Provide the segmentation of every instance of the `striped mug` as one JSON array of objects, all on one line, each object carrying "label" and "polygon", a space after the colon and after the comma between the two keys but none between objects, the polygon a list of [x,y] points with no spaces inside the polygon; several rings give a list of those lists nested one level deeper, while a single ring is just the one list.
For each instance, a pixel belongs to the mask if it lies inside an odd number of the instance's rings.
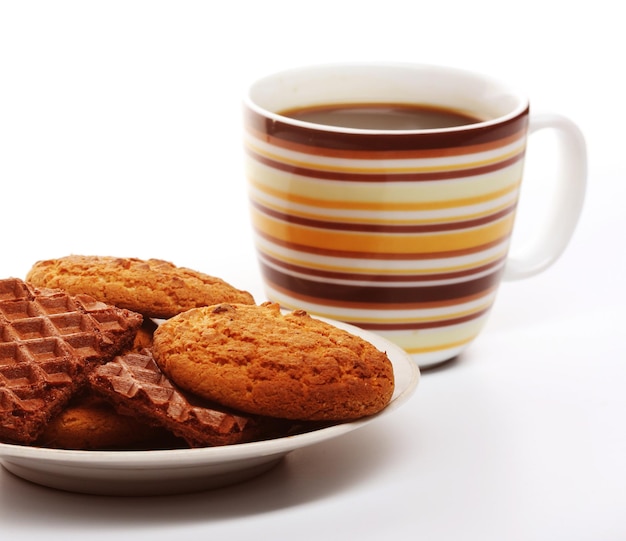
[{"label": "striped mug", "polygon": [[[530,116],[528,99],[505,84],[476,73],[444,67],[388,63],[366,64],[355,63],[297,68],[263,78],[252,85],[244,100],[245,154],[252,223],[257,254],[268,298],[289,309],[306,309],[309,313],[343,321],[379,333],[409,352],[421,368],[454,358],[478,335],[487,318],[501,280],[523,278],[544,270],[558,258],[571,238],[583,204],[586,179],[586,147],[579,129],[569,119],[556,115]],[[522,259],[508,254],[522,177],[527,136],[538,129],[553,129],[560,144],[557,186],[560,191],[550,212],[551,225]]]}]

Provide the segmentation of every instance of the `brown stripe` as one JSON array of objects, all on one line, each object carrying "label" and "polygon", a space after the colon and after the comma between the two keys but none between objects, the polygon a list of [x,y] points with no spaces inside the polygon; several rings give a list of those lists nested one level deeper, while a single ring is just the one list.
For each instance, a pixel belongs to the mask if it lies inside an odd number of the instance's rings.
[{"label": "brown stripe", "polygon": [[335,250],[315,247],[284,241],[267,234],[254,226],[254,230],[257,235],[264,238],[273,244],[287,248],[296,251],[331,257],[362,259],[362,258],[380,260],[419,260],[452,258],[476,253],[487,250],[500,244],[510,237],[510,233],[502,237],[491,242],[465,249],[438,252],[406,253],[389,253],[381,252],[375,253],[355,251]]},{"label": "brown stripe", "polygon": [[286,214],[266,207],[256,201],[250,202],[258,211],[283,222],[320,229],[343,231],[370,232],[383,234],[388,233],[427,233],[462,230],[487,224],[514,212],[516,205],[512,205],[495,213],[471,220],[456,222],[446,222],[435,224],[411,224],[393,225],[346,222],[337,222],[318,220]]},{"label": "brown stripe", "polygon": [[[374,308],[379,310],[383,309],[389,312],[397,310],[427,309],[448,307],[472,302],[484,298],[496,290],[497,284],[486,291],[460,298],[442,301],[414,304],[400,303],[387,303],[383,306],[375,306]],[[303,295],[286,289],[277,284],[268,281],[268,284],[275,290],[280,292],[285,295],[309,304],[319,304],[320,300],[319,298]],[[368,309],[362,302],[358,303],[347,301],[341,301],[325,299],[324,305],[340,308],[349,309]]]},{"label": "brown stripe", "polygon": [[355,281],[355,280],[376,282],[383,283],[422,282],[454,279],[479,274],[491,269],[501,266],[506,257],[499,258],[482,266],[456,271],[441,273],[417,274],[403,275],[396,274],[392,275],[361,273],[352,273],[310,268],[285,262],[274,258],[266,254],[262,254],[263,259],[275,267],[279,267],[292,273],[304,274],[321,278],[345,280]]},{"label": "brown stripe", "polygon": [[506,121],[491,125],[482,123],[471,125],[459,130],[406,133],[396,133],[338,132],[301,126],[268,118],[244,106],[244,122],[249,129],[283,141],[307,146],[349,151],[407,151],[419,149],[429,149],[429,150],[480,145],[489,143],[503,139],[526,129],[528,120],[528,108],[520,114]]},{"label": "brown stripe", "polygon": [[267,265],[260,261],[261,272],[266,280],[271,284],[275,284],[288,292],[292,292],[314,299],[318,302],[337,301],[341,303],[352,303],[363,308],[374,307],[387,307],[392,305],[407,307],[419,307],[425,304],[444,302],[488,292],[498,284],[502,269],[497,270],[490,274],[476,279],[460,283],[432,286],[392,287],[385,287],[337,284],[309,280],[283,273]]},{"label": "brown stripe", "polygon": [[260,163],[275,169],[299,176],[341,181],[360,182],[405,182],[446,180],[480,175],[503,169],[523,159],[525,153],[523,151],[505,160],[479,167],[451,170],[408,173],[396,173],[392,172],[376,173],[341,172],[307,168],[287,163],[276,161],[256,153],[249,148],[245,149],[249,156]]},{"label": "brown stripe", "polygon": [[521,140],[526,134],[528,124],[524,124],[521,130],[504,138],[486,143],[452,148],[393,150],[388,149],[381,152],[374,150],[344,150],[318,147],[295,143],[274,137],[263,132],[258,131],[248,126],[247,131],[256,139],[276,147],[295,152],[316,156],[335,158],[372,160],[381,158],[398,160],[448,157],[481,153],[504,147]]}]

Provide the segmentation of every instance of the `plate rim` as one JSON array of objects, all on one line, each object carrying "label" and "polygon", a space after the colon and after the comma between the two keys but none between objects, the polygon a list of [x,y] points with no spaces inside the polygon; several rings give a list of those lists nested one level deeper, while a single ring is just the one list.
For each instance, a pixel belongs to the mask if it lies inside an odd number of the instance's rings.
[{"label": "plate rim", "polygon": [[[393,411],[408,401],[415,391],[421,378],[421,374],[418,365],[405,351],[382,336],[346,323],[317,316],[311,316],[357,335],[371,343],[378,349],[386,352],[393,366],[396,385],[392,399],[386,407],[376,414],[349,422],[338,424],[304,433],[278,438],[223,446],[186,449],[141,450],[82,450],[60,449],[5,443],[0,442],[0,463],[13,460],[37,460],[42,466],[46,463],[81,466],[98,465],[112,468],[135,468],[140,467],[148,469],[166,466],[170,468],[185,468],[197,465],[210,465],[283,455],[294,450],[335,438],[360,428]],[[398,377],[397,372],[402,374],[402,386],[398,388]]]}]

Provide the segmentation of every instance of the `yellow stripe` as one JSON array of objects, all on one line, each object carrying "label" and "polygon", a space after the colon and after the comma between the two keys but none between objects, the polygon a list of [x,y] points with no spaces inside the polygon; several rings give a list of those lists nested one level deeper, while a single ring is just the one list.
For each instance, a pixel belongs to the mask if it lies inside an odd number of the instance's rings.
[{"label": "yellow stripe", "polygon": [[315,248],[326,248],[331,247],[335,250],[351,252],[395,253],[399,254],[416,253],[433,253],[467,249],[500,240],[508,236],[512,229],[514,216],[508,215],[497,221],[478,227],[465,230],[432,234],[412,234],[398,235],[332,231],[309,228],[282,222],[252,209],[252,221],[256,228],[269,236],[284,242],[298,244]]},{"label": "yellow stripe", "polygon": [[430,353],[443,350],[455,348],[466,345],[474,339],[475,335],[458,341],[429,346],[415,347],[407,347],[403,348],[407,353],[412,354],[419,354]]},{"label": "yellow stripe", "polygon": [[291,165],[295,167],[324,171],[330,171],[348,173],[362,173],[369,174],[382,172],[389,173],[427,173],[468,169],[489,165],[503,161],[520,154],[524,152],[524,146],[523,144],[513,150],[488,159],[470,161],[466,162],[453,164],[449,163],[435,166],[423,166],[419,167],[415,165],[400,167],[392,167],[387,160],[370,160],[379,164],[375,167],[369,167],[343,166],[338,163],[326,164],[289,158],[285,155],[269,152],[257,146],[250,142],[246,144],[254,153],[274,161]]}]

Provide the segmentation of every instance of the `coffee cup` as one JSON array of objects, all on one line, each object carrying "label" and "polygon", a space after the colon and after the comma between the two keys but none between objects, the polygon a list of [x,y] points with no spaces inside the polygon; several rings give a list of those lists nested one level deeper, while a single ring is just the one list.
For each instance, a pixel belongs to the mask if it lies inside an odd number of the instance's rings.
[{"label": "coffee cup", "polygon": [[[559,115],[530,115],[528,98],[510,86],[491,77],[465,70],[438,66],[389,63],[347,63],[296,68],[265,77],[253,83],[244,99],[245,158],[252,227],[259,265],[268,298],[288,309],[303,309],[312,314],[343,321],[377,333],[404,348],[423,369],[458,356],[479,334],[487,319],[502,280],[522,279],[543,271],[558,259],[570,241],[583,206],[586,180],[586,146],[581,132],[571,120]],[[553,157],[560,167],[553,175],[557,193],[546,217],[550,225],[523,255],[516,257],[509,252],[521,185],[528,137],[540,130],[552,130],[561,150]]]}]

